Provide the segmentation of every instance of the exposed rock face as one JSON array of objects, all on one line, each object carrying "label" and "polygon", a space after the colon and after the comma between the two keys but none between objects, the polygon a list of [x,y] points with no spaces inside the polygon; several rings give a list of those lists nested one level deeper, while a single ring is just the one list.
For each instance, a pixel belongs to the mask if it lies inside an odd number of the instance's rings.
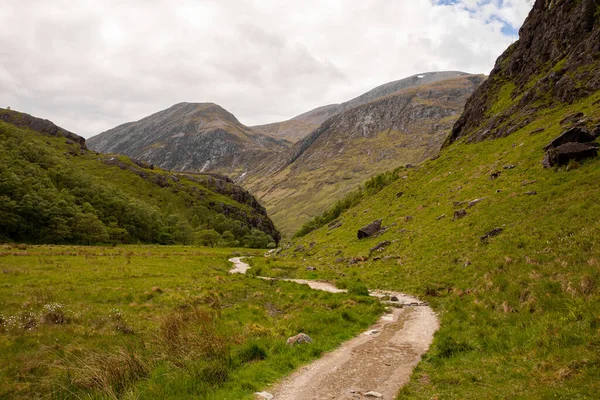
[{"label": "exposed rock face", "polygon": [[286,148],[290,143],[270,136],[258,134],[242,124],[230,113],[214,103],[180,103],[166,110],[157,113],[138,121],[122,125],[88,139],[89,147],[102,153],[118,153],[145,160],[162,168],[183,171],[217,171],[224,172],[243,171],[266,155]]},{"label": "exposed rock face", "polygon": [[82,149],[86,149],[86,143],[85,139],[56,125],[48,120],[34,117],[28,114],[6,109],[0,109],[0,120],[7,123],[14,125],[20,128],[25,128],[47,135],[57,137],[64,136],[67,140],[72,142],[67,144],[78,143]]},{"label": "exposed rock face", "polygon": [[600,6],[600,0],[537,0],[531,12],[519,32],[520,38],[499,57],[488,80],[482,84],[466,104],[464,113],[455,125],[447,144],[461,137],[468,137],[467,141],[478,141],[490,138],[507,136],[529,123],[529,116],[539,109],[576,101],[600,89],[600,76],[597,72],[600,62],[597,56],[600,51],[600,15],[597,11]]},{"label": "exposed rock face", "polygon": [[459,75],[468,75],[464,73],[456,71],[441,71],[420,74],[381,85],[349,101],[339,104],[334,104],[323,106],[305,113],[286,121],[264,125],[257,126],[253,126],[252,129],[260,133],[284,138],[293,142],[297,142],[311,133],[329,118],[348,110],[370,102],[377,99],[402,90],[454,78]]},{"label": "exposed rock face", "polygon": [[[407,164],[416,164],[437,153],[459,115],[466,100],[485,78],[461,73],[455,73],[453,78],[411,87],[387,94],[397,86],[384,85],[347,104],[359,104],[328,119],[318,128],[288,149],[267,159],[236,182],[246,187],[264,203],[279,229],[286,234],[291,234],[312,217],[321,213],[336,201],[374,175]],[[411,82],[436,78],[434,73],[408,78]],[[363,104],[359,103],[380,94],[384,96]]]}]

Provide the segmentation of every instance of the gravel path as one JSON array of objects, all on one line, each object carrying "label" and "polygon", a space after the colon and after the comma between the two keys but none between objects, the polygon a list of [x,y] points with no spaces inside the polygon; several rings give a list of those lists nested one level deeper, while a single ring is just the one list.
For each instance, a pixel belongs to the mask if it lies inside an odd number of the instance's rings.
[{"label": "gravel path", "polygon": [[[376,324],[360,335],[344,343],[340,347],[308,365],[301,368],[257,397],[268,399],[271,394],[274,400],[358,399],[395,399],[401,387],[408,382],[413,369],[430,346],[435,332],[439,327],[438,319],[431,308],[414,297],[395,292],[374,290],[369,295],[398,301],[383,301],[391,306],[390,313],[383,315]],[[308,284],[312,289],[336,292],[344,292],[327,282],[289,279],[282,279],[302,284]],[[230,272],[245,268],[243,274],[249,268],[248,264],[242,262],[240,258],[229,259],[236,266]]]}]

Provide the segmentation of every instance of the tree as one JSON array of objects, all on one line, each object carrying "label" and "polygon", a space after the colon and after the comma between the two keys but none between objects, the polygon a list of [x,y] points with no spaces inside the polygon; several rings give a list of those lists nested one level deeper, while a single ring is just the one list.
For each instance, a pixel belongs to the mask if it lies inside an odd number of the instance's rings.
[{"label": "tree", "polygon": [[213,247],[221,240],[221,236],[218,232],[213,229],[207,229],[201,230],[195,232],[194,236],[196,244]]}]

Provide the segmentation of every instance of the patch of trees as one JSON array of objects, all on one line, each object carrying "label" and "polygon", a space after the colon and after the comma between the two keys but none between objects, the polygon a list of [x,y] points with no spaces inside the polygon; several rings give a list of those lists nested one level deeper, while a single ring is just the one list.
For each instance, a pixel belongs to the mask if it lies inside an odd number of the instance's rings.
[{"label": "patch of trees", "polygon": [[[173,207],[166,198],[165,204],[157,205],[143,200],[147,193],[138,193],[116,179],[102,179],[85,168],[100,168],[100,161],[80,158],[76,164],[69,160],[39,134],[19,129],[9,124],[0,123],[0,242],[13,241],[36,243],[106,244],[129,243],[192,244],[215,246],[265,247],[274,245],[274,238],[243,221],[218,213],[215,207],[211,207],[208,200],[203,201],[185,193],[175,194],[187,207]],[[156,187],[158,195],[164,189]],[[147,186],[140,185],[140,191]]]}]

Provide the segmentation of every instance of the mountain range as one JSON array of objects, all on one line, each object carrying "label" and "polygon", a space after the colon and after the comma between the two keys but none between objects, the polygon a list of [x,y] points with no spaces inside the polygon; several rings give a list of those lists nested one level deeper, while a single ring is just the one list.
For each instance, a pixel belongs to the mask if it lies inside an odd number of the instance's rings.
[{"label": "mountain range", "polygon": [[372,175],[389,169],[398,164],[416,164],[438,151],[469,96],[486,77],[453,71],[420,74],[379,86],[347,102],[320,107],[283,122],[251,127],[245,126],[232,114],[214,103],[181,103],[136,122],[127,123],[88,139],[89,147],[99,152],[122,154],[145,160],[162,168],[179,171],[212,172],[226,174],[255,194],[268,210],[278,227],[285,235],[291,235],[303,223],[323,211],[334,202]]}]

